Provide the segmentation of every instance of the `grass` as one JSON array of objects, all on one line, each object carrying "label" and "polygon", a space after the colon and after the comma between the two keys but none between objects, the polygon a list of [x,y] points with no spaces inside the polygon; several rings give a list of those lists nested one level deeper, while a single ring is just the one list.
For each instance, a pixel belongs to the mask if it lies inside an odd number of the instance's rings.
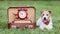
[{"label": "grass", "polygon": [[[60,1],[0,1],[0,34],[60,34],[60,3],[59,5]],[[42,30],[37,27],[35,28],[37,29],[7,29],[8,20],[7,15],[7,11],[8,7],[13,7],[14,6],[20,6],[18,7],[23,6],[34,6],[36,9],[36,20],[40,17],[40,13],[41,9],[47,10],[51,10],[52,11],[52,15],[51,13],[53,20],[53,30],[52,31],[46,30],[48,29]]]}]

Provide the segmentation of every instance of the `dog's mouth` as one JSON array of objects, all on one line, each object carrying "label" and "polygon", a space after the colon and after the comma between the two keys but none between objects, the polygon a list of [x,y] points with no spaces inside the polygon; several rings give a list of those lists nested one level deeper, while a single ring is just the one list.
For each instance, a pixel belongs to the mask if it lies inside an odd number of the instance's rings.
[{"label": "dog's mouth", "polygon": [[44,24],[48,25],[49,24],[49,20],[43,20]]}]

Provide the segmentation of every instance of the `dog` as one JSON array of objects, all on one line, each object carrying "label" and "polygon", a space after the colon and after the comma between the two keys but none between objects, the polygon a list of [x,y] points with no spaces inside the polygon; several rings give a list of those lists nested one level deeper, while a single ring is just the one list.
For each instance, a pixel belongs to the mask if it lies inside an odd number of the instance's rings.
[{"label": "dog", "polygon": [[45,28],[49,30],[52,30],[53,27],[51,15],[51,11],[47,10],[41,10],[41,16],[37,21],[37,26],[39,26],[39,28],[43,30]]}]

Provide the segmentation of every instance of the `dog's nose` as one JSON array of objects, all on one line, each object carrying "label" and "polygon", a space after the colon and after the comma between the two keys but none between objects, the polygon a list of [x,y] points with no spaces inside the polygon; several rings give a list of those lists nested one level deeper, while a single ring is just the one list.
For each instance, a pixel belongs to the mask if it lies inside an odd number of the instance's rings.
[{"label": "dog's nose", "polygon": [[46,17],[44,17],[44,20],[46,20]]}]

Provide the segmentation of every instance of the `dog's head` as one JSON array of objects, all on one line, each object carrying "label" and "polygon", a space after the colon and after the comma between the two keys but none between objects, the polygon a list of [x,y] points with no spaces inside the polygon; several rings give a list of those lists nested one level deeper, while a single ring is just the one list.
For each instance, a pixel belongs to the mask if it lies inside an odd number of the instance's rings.
[{"label": "dog's head", "polygon": [[44,23],[45,21],[45,23],[49,22],[50,18],[51,11],[47,11],[43,10],[41,12],[41,17]]}]

